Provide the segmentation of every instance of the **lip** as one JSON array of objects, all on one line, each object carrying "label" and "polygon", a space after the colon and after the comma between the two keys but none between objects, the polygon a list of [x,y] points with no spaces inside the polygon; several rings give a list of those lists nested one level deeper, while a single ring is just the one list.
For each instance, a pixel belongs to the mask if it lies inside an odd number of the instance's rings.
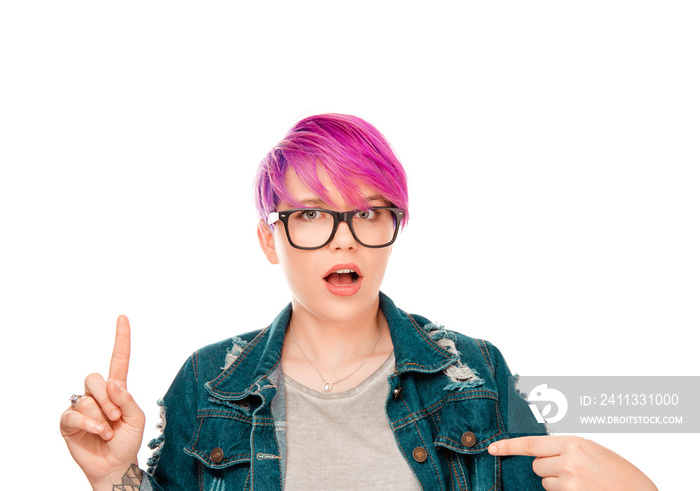
[{"label": "lip", "polygon": [[[325,286],[333,295],[340,296],[350,296],[356,294],[361,288],[363,278],[358,266],[353,263],[343,263],[341,264],[336,264],[324,274],[322,278]],[[328,275],[335,271],[341,269],[351,269],[357,273],[358,277],[357,281],[353,284],[349,285],[335,285],[328,283],[325,279]]]},{"label": "lip", "polygon": [[331,268],[324,274],[322,276],[323,279],[333,272],[338,270],[345,269],[352,269],[359,277],[363,276],[361,271],[357,265],[353,263],[341,263],[335,265]]}]

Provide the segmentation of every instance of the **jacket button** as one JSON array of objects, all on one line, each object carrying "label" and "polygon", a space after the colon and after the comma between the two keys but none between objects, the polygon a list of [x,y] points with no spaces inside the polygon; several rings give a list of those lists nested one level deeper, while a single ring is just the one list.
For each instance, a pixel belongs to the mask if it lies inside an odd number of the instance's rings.
[{"label": "jacket button", "polygon": [[222,448],[216,447],[211,451],[210,456],[211,461],[216,464],[220,463],[223,459],[224,455]]},{"label": "jacket button", "polygon": [[413,457],[417,462],[421,463],[426,461],[427,459],[427,452],[424,448],[420,447],[416,447],[413,451],[412,453]]},{"label": "jacket button", "polygon": [[393,398],[394,400],[398,400],[400,397],[403,389],[401,388],[403,387],[399,387],[393,390]]},{"label": "jacket button", "polygon": [[461,437],[461,441],[464,446],[469,447],[473,447],[476,443],[476,437],[474,433],[470,431],[466,431]]}]

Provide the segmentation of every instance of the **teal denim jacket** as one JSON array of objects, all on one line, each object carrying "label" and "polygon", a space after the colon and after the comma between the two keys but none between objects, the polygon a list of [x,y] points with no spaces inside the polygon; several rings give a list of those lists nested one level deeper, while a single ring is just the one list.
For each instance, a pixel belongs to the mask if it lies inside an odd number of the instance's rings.
[{"label": "teal denim jacket", "polygon": [[[389,389],[385,402],[386,414],[398,446],[424,490],[542,490],[541,479],[532,471],[532,457],[495,457],[486,452],[491,442],[524,434],[545,434],[545,428],[537,423],[526,401],[516,392],[511,374],[500,352],[490,343],[446,330],[422,317],[403,312],[384,294],[380,292],[380,307],[385,316],[394,345],[395,371],[388,379]],[[149,462],[149,475],[141,489],[188,490],[284,490],[286,453],[284,387],[280,365],[280,359],[285,332],[292,310],[289,304],[269,327],[197,350],[184,364],[163,400],[163,434],[149,444],[155,451]]]}]

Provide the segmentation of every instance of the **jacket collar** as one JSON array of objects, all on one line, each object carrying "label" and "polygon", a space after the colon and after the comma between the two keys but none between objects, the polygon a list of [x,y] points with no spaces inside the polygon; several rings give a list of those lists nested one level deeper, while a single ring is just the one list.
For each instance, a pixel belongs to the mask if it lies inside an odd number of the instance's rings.
[{"label": "jacket collar", "polygon": [[[264,393],[275,387],[270,381],[270,375],[279,365],[285,333],[292,313],[292,307],[290,302],[269,326],[261,331],[245,348],[234,362],[216,378],[204,384],[208,391],[215,397],[226,400],[240,400],[254,393],[269,400]],[[400,374],[412,371],[426,373],[438,372],[456,361],[458,357],[437,345],[422,327],[429,322],[422,317],[412,316],[397,308],[392,300],[379,291],[380,306],[388,325],[394,347],[396,373]]]},{"label": "jacket collar", "polygon": [[459,356],[451,353],[438,345],[427,333],[424,326],[430,323],[427,319],[409,314],[399,309],[389,297],[380,292],[380,308],[383,312],[390,330],[395,356],[395,372],[400,374],[412,371],[424,373],[432,373],[442,370],[458,360]]}]

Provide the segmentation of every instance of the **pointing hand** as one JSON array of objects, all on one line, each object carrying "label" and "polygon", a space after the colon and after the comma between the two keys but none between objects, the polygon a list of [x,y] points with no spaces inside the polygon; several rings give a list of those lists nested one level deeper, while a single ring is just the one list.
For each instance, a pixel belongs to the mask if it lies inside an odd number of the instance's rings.
[{"label": "pointing hand", "polygon": [[107,381],[98,373],[89,374],[85,380],[85,394],[63,413],[60,420],[60,429],[70,452],[94,488],[104,487],[109,490],[113,484],[121,484],[122,478],[132,465],[137,465],[137,455],[142,441],[145,422],[144,414],[127,390],[127,378],[130,354],[130,326],[127,317],[122,315],[117,321],[115,342]]}]

